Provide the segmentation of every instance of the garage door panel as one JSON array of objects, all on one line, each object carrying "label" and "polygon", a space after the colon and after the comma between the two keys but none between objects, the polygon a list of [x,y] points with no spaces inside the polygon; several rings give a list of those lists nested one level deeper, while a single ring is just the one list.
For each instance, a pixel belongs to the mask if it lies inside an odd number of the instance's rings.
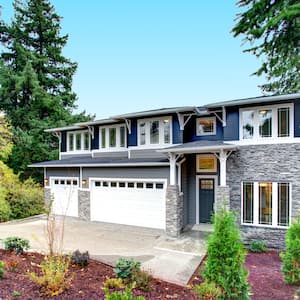
[{"label": "garage door panel", "polygon": [[51,180],[51,193],[53,197],[52,211],[54,214],[78,217],[78,180],[75,178],[56,178]]},{"label": "garage door panel", "polygon": [[[125,182],[123,178],[122,188],[114,179],[113,181],[115,186],[111,187],[111,182],[106,178],[104,187],[102,182],[99,182],[92,184],[91,199],[91,220],[124,224],[165,229],[165,188],[161,188],[165,184],[160,182],[158,187],[156,190],[156,183],[152,183],[152,188],[146,189],[146,182],[137,184],[131,181]],[[142,184],[143,188],[137,188],[141,186]]]}]

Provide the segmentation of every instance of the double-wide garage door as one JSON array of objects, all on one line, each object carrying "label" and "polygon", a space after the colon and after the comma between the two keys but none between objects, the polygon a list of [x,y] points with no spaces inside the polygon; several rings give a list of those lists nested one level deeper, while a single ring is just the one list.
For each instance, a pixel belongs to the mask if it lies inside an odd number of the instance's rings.
[{"label": "double-wide garage door", "polygon": [[122,179],[118,180],[114,179],[96,179],[91,181],[91,221],[98,221],[123,224],[147,227],[165,229],[165,204],[166,180],[151,180],[139,181],[127,179]]},{"label": "double-wide garage door", "polygon": [[51,178],[51,193],[53,197],[52,210],[53,213],[59,215],[64,215],[69,216],[78,217],[78,178],[63,178]]}]

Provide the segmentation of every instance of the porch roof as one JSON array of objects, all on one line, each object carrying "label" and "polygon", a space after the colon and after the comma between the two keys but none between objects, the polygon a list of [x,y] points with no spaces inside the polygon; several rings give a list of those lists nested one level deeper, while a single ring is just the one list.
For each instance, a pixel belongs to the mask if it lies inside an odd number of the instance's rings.
[{"label": "porch roof", "polygon": [[231,151],[236,149],[237,145],[217,140],[218,141],[199,140],[201,141],[196,141],[182,144],[158,150],[157,149],[158,152],[167,153],[179,153],[177,154],[194,153],[214,152],[222,150],[227,150]]}]

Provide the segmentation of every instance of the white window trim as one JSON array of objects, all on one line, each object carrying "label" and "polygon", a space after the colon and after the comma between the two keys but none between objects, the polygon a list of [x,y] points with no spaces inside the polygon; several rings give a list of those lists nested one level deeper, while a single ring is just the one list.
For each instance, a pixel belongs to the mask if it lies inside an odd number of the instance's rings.
[{"label": "white window trim", "polygon": [[[50,184],[49,186],[50,188],[54,188],[56,185],[54,184],[55,180],[65,180],[65,181],[69,180],[74,181],[72,180],[77,180],[77,185],[73,185],[73,181],[70,185],[65,185],[67,186],[71,186],[77,188],[75,187],[79,188],[79,177],[71,177],[55,176],[50,176],[49,179]],[[60,184],[59,186],[61,186]]]},{"label": "white window trim", "polygon": [[[216,135],[216,128],[217,126],[216,121],[216,117],[203,117],[199,118],[196,118],[196,135],[199,136],[207,136]],[[198,120],[202,120],[200,119],[204,120],[202,119],[209,120],[213,120],[214,124],[213,128],[213,132],[201,133],[200,131],[199,133]]]},{"label": "white window trim", "polygon": [[[67,132],[67,142],[66,140],[67,146],[67,153],[74,153],[78,154],[83,153],[89,153],[91,150],[91,137],[88,131],[86,130],[82,131],[73,131]],[[76,150],[76,134],[81,134],[81,150]],[[84,149],[84,134],[87,133],[88,133],[89,139],[89,149],[85,150]],[[69,147],[69,137],[72,133],[73,135],[73,150],[70,150]],[[64,152],[63,153],[64,155]]]},{"label": "white window trim", "polygon": [[[166,117],[151,118],[143,119],[139,119],[137,122],[137,148],[145,149],[144,148],[150,149],[151,148],[155,149],[156,148],[160,148],[168,146],[173,145],[173,140],[172,136],[173,131],[172,120],[172,116],[164,116]],[[159,121],[159,143],[157,144],[151,144],[150,141],[150,122],[152,122],[153,121]],[[165,144],[164,139],[164,130],[163,121],[165,120],[167,119],[169,120],[170,130],[170,142]],[[140,125],[141,123],[145,123],[145,144],[143,145],[140,144]]]},{"label": "white window trim", "polygon": [[[275,105],[263,106],[259,106],[243,108],[239,109],[239,140],[243,142],[243,144],[253,144],[257,143],[270,142],[272,143],[280,141],[288,141],[294,138],[294,103],[287,103],[285,104]],[[259,137],[259,124],[258,111],[261,110],[272,110],[272,137]],[[280,108],[290,108],[290,136],[286,137],[278,137],[278,115],[277,113]],[[245,139],[243,137],[243,124],[242,113],[245,111],[255,111],[254,118],[254,127],[253,138]]]},{"label": "white window trim", "polygon": [[[196,172],[199,173],[216,173],[217,171],[217,159],[215,155],[211,154],[199,154],[197,155],[196,156]],[[214,158],[214,169],[200,169],[200,164],[199,159],[200,157],[205,158]]]},{"label": "white window trim", "polygon": [[[256,181],[246,180],[241,182],[241,223],[242,225],[259,227],[278,228],[286,229],[290,226],[291,222],[292,192],[292,186],[291,182],[284,182],[285,183],[289,183],[289,222],[288,226],[283,226],[277,225],[278,212],[277,207],[278,209],[278,197],[277,193],[278,189],[278,184],[283,182],[273,182],[268,180],[264,181]],[[272,182],[272,225],[264,224],[259,224],[259,182]],[[244,211],[243,206],[243,183],[246,182],[253,183],[253,223],[243,223],[243,212]]]},{"label": "white window trim", "polygon": [[[99,149],[98,149],[94,152],[109,152],[122,151],[126,151],[127,149],[127,128],[125,123],[123,124],[112,125],[106,126],[100,126],[99,129],[98,134],[99,132]],[[110,147],[109,144],[109,129],[111,129],[112,128],[116,128],[116,147]],[[124,143],[125,143],[124,147],[121,147],[120,144],[120,128],[123,127],[124,127],[125,136],[125,140]],[[106,147],[104,148],[100,147],[102,146],[102,129],[105,129],[105,143]]]}]

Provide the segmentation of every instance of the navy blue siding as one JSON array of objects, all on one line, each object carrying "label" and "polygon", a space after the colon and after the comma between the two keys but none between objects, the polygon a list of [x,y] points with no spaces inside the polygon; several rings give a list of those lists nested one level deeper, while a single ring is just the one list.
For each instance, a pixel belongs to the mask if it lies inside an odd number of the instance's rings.
[{"label": "navy blue siding", "polygon": [[62,133],[61,131],[61,147],[60,151],[62,152],[66,152],[67,148],[67,134],[64,130]]},{"label": "navy blue siding", "polygon": [[183,142],[183,132],[184,131],[180,130],[180,126],[177,115],[173,115],[172,118],[172,138],[173,144],[179,144]]},{"label": "navy blue siding", "polygon": [[92,150],[97,149],[99,149],[99,126],[94,126],[94,139],[91,140],[91,148]]},{"label": "navy blue siding", "polygon": [[131,134],[128,134],[127,137],[127,141],[128,147],[131,146],[137,146],[137,121],[136,119],[132,119],[131,122]]},{"label": "navy blue siding", "polygon": [[227,123],[225,127],[223,128],[224,136],[224,140],[239,140],[239,112],[237,108],[232,110],[227,110]]},{"label": "navy blue siding", "polygon": [[300,137],[300,101],[295,101],[294,106],[294,136],[296,137]]}]

